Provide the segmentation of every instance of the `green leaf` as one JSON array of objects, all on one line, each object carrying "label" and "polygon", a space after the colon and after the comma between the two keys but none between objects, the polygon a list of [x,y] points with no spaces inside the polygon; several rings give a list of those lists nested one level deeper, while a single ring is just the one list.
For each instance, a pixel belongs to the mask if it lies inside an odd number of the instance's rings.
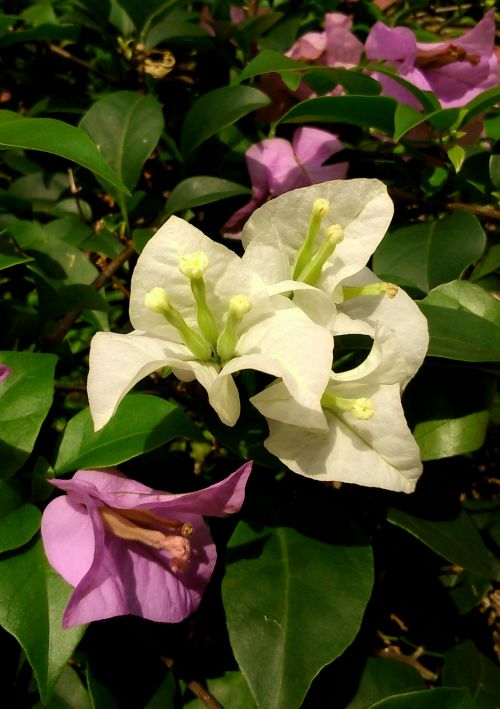
[{"label": "green leaf", "polygon": [[113,172],[91,139],[82,129],[51,118],[25,118],[11,111],[1,110],[0,115],[0,147],[31,149],[54,154],[76,163],[90,170],[98,176],[108,181],[119,190],[128,193],[127,189],[120,179]]},{"label": "green leaf", "polygon": [[[394,81],[402,86],[420,102],[424,111],[429,113],[440,109],[440,103],[436,96],[431,91],[423,91],[414,84],[397,74],[397,68],[378,63],[370,63],[366,68],[371,71],[375,71],[389,77]],[[410,107],[405,104],[398,104],[398,106]]]},{"label": "green leaf", "polygon": [[[208,689],[212,695],[223,707],[227,707],[233,709],[256,709],[255,703],[247,683],[242,673],[237,671],[228,671],[221,677],[213,679],[208,679],[207,683]],[[198,699],[194,699],[183,705],[184,709],[202,709],[207,705]]]},{"label": "green leaf", "polygon": [[443,684],[455,687],[466,687],[472,695],[472,706],[476,709],[497,709],[500,704],[500,669],[488,658],[478,651],[471,639],[457,645],[446,654],[442,677]]},{"label": "green leaf", "polygon": [[500,361],[500,304],[491,294],[474,284],[464,281],[455,281],[435,288],[418,305],[428,320],[430,339],[428,354],[439,357],[475,362],[488,361]]},{"label": "green leaf", "polygon": [[219,178],[207,176],[194,176],[186,179],[177,184],[169,196],[166,209],[166,214],[169,215],[179,211],[196,207],[243,194],[251,194],[251,190],[243,185]]},{"label": "green leaf", "polygon": [[137,30],[140,32],[149,16],[156,13],[163,5],[168,4],[163,0],[148,0],[148,2],[144,2],[143,0],[118,0],[118,4],[124,9],[134,24]]},{"label": "green leaf", "polygon": [[85,631],[85,626],[68,629],[62,628],[62,615],[73,589],[60,577],[54,572],[47,562],[41,540],[17,553],[0,557],[0,595],[2,599],[0,606],[0,625],[15,637],[23,648],[30,663],[33,668],[43,703],[47,702],[60,675]]},{"label": "green leaf", "polygon": [[488,250],[484,258],[476,267],[470,277],[471,281],[476,281],[500,270],[500,244],[493,244]]},{"label": "green leaf", "polygon": [[353,70],[346,69],[341,67],[312,66],[304,62],[298,61],[272,50],[264,49],[246,65],[238,78],[239,83],[249,78],[270,72],[279,73],[285,81],[287,76],[298,73],[303,73],[305,77],[323,77],[331,82],[332,87],[338,83],[351,93],[367,95],[378,95],[381,89],[380,84],[370,77]]},{"label": "green leaf", "polygon": [[398,283],[399,285],[416,288],[425,293],[436,286],[458,278],[469,265],[479,259],[486,246],[485,234],[476,216],[463,212],[456,212],[441,219],[412,225],[388,232],[373,255],[373,269],[380,278]]},{"label": "green leaf", "polygon": [[8,477],[14,474],[26,460],[33,449],[39,431],[52,403],[53,391],[53,379],[56,360],[55,355],[26,352],[0,352],[0,362],[11,368],[12,372],[0,385],[0,466],[0,477]]},{"label": "green leaf", "polygon": [[182,129],[181,138],[181,150],[184,155],[188,155],[209,138],[222,129],[234,123],[252,111],[264,107],[270,103],[269,97],[259,90],[249,87],[237,85],[223,87],[207,92],[192,105],[186,115]]},{"label": "green leaf", "polygon": [[466,155],[464,148],[457,144],[456,144],[447,150],[447,154],[457,173],[459,172],[464,162]]},{"label": "green leaf", "polygon": [[179,7],[166,14],[159,13],[157,18],[152,19],[147,25],[143,32],[143,43],[148,50],[163,42],[182,39],[186,40],[195,39],[199,41],[205,39],[210,39],[206,29],[201,25],[199,14],[188,11]]},{"label": "green leaf", "polygon": [[313,679],[323,667],[339,656],[356,636],[371,590],[373,579],[371,548],[345,520],[335,539],[310,538],[289,527],[259,527],[255,530],[245,522],[240,522],[229,544],[226,574],[223,583],[223,598],[232,648],[240,668],[247,680],[258,707],[269,709],[291,709],[299,707]]},{"label": "green leaf", "polygon": [[128,395],[124,398],[110,422],[98,432],[94,432],[89,409],[83,410],[70,420],[63,434],[54,468],[59,475],[81,468],[96,468],[116,465],[143,453],[154,449],[173,439],[181,436],[194,440],[204,440],[199,430],[185,412],[178,405],[153,396],[138,393]]},{"label": "green leaf", "polygon": [[89,695],[77,673],[71,666],[67,665],[64,669],[56,685],[52,696],[48,703],[37,703],[33,709],[93,709]]},{"label": "green leaf", "polygon": [[491,155],[489,162],[489,168],[490,178],[493,185],[496,189],[500,188],[500,155]]},{"label": "green leaf", "polygon": [[[435,366],[420,373],[416,385],[410,385],[412,410],[409,412],[414,426],[413,433],[420,448],[422,460],[435,460],[471,452],[480,449],[485,439],[496,388],[496,376],[466,367],[439,367]],[[427,392],[434,392],[431,397]]]},{"label": "green leaf", "polygon": [[493,556],[488,552],[476,527],[465,510],[461,509],[459,514],[456,518],[441,520],[430,520],[420,518],[396,508],[390,508],[386,519],[391,523],[407,531],[446,560],[482,577],[489,578],[495,578],[498,573]]},{"label": "green leaf", "polygon": [[455,688],[439,687],[437,688],[397,695],[369,705],[368,709],[472,709],[470,702],[470,695],[468,691]]},{"label": "green leaf", "polygon": [[144,164],[158,143],[164,126],[164,120],[161,106],[154,97],[130,91],[118,91],[98,100],[87,112],[80,122],[81,127],[99,147],[100,151],[110,166],[131,192],[135,189]]},{"label": "green leaf", "polygon": [[482,92],[467,104],[465,108],[466,112],[462,123],[465,124],[489,108],[497,104],[500,98],[500,88],[496,86],[483,92]]},{"label": "green leaf", "polygon": [[328,96],[324,97],[314,98],[302,102],[291,108],[279,121],[286,123],[321,122],[334,123],[345,123],[362,127],[368,129],[372,128],[381,131],[386,134],[392,136],[394,129],[394,114],[397,103],[392,98],[384,96]]},{"label": "green leaf", "polygon": [[0,270],[16,265],[29,262],[33,260],[33,258],[23,253],[13,239],[7,234],[2,234],[0,237]]},{"label": "green leaf", "polygon": [[354,697],[347,705],[347,709],[364,709],[374,702],[394,694],[405,693],[422,688],[426,685],[417,670],[410,666],[383,658],[368,657],[367,661],[362,673],[359,686]]},{"label": "green leaf", "polygon": [[40,529],[41,514],[39,509],[35,506],[31,504],[24,504],[8,514],[0,518],[0,553],[2,553],[16,549],[27,543],[36,533]]}]

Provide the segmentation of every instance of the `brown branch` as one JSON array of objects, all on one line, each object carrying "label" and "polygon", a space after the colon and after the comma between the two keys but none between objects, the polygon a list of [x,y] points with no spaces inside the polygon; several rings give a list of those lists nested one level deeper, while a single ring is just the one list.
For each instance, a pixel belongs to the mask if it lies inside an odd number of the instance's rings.
[{"label": "brown branch", "polygon": [[390,187],[389,192],[390,196],[395,200],[409,202],[421,207],[425,206],[429,206],[448,211],[464,211],[481,217],[500,221],[500,210],[490,205],[469,204],[456,201],[444,201],[429,199],[424,202],[417,196],[409,192],[398,188]]},{"label": "brown branch", "polygon": [[[113,276],[117,270],[133,256],[135,252],[134,246],[130,245],[109,262],[96,279],[92,282],[91,287],[99,291]],[[62,341],[79,316],[82,311],[78,310],[68,312],[43,339],[47,343],[56,344]]]},{"label": "brown branch", "polygon": [[[225,709],[212,694],[196,680],[192,680],[185,683],[187,686],[203,704],[211,709]],[[173,669],[174,663],[171,658],[161,657],[162,660],[169,669]]]},{"label": "brown branch", "polygon": [[48,46],[51,51],[61,57],[86,69],[88,71],[106,80],[111,83],[115,83],[119,82],[119,79],[104,72],[91,65],[90,63],[75,56],[56,44],[50,42]]},{"label": "brown branch", "polygon": [[403,654],[397,646],[392,645],[387,647],[376,650],[374,654],[378,657],[389,659],[411,666],[427,681],[434,681],[437,679],[437,675],[419,662],[417,658],[413,656]]}]

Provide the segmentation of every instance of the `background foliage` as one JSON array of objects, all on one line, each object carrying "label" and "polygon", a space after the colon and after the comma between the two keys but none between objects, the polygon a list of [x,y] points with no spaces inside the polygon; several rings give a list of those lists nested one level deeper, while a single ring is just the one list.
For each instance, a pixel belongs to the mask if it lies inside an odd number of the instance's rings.
[{"label": "background foliage", "polygon": [[[315,69],[282,56],[300,34],[321,27],[325,11],[350,12],[357,36],[363,41],[375,20],[411,26],[421,37],[470,29],[493,3],[450,6],[436,1],[382,3],[276,0],[263,15],[251,1],[243,20],[232,22],[226,0],[187,3],[174,0],[5,0],[0,18],[0,177],[1,361],[13,372],[0,386],[0,638],[5,706],[93,709],[215,706],[213,697],[230,709],[314,707],[424,707],[493,709],[499,705],[500,597],[498,592],[500,535],[498,423],[500,411],[496,390],[500,358],[500,244],[498,237],[500,182],[500,88],[492,88],[462,109],[441,109],[434,96],[417,91],[424,109],[420,112],[381,94],[379,82],[355,69]],[[378,177],[388,185],[397,210],[391,227],[371,263],[378,277],[397,283],[416,299],[431,328],[428,359],[405,393],[404,407],[427,466],[415,494],[408,497],[375,489],[320,484],[289,473],[262,446],[267,427],[249,405],[233,430],[217,421],[197,387],[153,374],[125,399],[110,424],[94,435],[85,395],[89,339],[98,330],[129,331],[128,304],[131,270],[145,243],[169,214],[179,214],[240,253],[240,245],[219,235],[223,223],[251,194],[243,152],[253,143],[273,135],[290,138],[297,125],[306,123],[334,130],[345,146],[334,160],[349,162],[349,177]],[[240,465],[242,457],[256,462],[242,516],[210,525],[220,551],[218,567],[198,612],[180,625],[158,625],[128,616],[63,631],[60,618],[72,589],[48,566],[39,537],[40,513],[53,491],[45,479],[84,467],[119,465],[129,476],[163,490],[183,491],[209,485]],[[340,83],[345,94],[298,101],[275,124],[261,119],[269,101],[259,77],[277,71],[294,88],[304,76],[319,94]],[[465,146],[461,136],[481,113],[485,133]],[[414,141],[411,130],[425,125],[426,138]],[[254,375],[244,375],[240,385],[252,392]]]}]

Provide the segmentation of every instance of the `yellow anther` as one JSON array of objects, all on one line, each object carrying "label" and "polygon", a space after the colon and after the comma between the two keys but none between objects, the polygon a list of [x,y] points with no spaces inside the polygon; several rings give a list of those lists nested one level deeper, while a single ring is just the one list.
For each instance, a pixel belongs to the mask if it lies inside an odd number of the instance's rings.
[{"label": "yellow anther", "polygon": [[155,287],[145,294],[144,303],[147,308],[153,312],[163,314],[170,309],[170,300],[166,291],[160,287]]},{"label": "yellow anther", "polygon": [[230,298],[229,307],[229,312],[238,319],[242,319],[251,309],[252,305],[249,299],[244,295],[235,295]]},{"label": "yellow anther", "polygon": [[182,274],[191,279],[197,279],[202,277],[208,266],[208,258],[204,252],[200,251],[197,251],[180,257],[179,264],[179,268]]},{"label": "yellow anther", "polygon": [[340,243],[344,240],[344,232],[342,228],[339,224],[334,224],[326,228],[325,235],[330,243],[336,245]]},{"label": "yellow anther", "polygon": [[314,216],[321,217],[326,216],[329,212],[330,208],[330,204],[329,200],[322,198],[318,198],[314,201],[312,211]]}]

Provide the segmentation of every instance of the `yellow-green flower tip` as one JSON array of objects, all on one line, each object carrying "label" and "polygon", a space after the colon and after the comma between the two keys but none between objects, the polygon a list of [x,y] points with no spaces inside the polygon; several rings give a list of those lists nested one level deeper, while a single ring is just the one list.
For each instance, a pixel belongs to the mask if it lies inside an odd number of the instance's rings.
[{"label": "yellow-green flower tip", "polygon": [[318,198],[314,201],[312,211],[314,216],[321,217],[325,216],[329,213],[330,205],[329,200],[322,198]]},{"label": "yellow-green flower tip", "polygon": [[327,228],[325,234],[330,244],[336,245],[340,243],[344,240],[344,232],[342,228],[339,224],[333,224]]},{"label": "yellow-green flower tip", "polygon": [[162,314],[170,309],[170,300],[166,291],[160,287],[155,287],[145,294],[144,301],[146,307],[153,312]]},{"label": "yellow-green flower tip", "polygon": [[179,264],[179,268],[182,274],[191,279],[201,278],[207,269],[209,261],[205,253],[201,251],[197,251],[180,257]]},{"label": "yellow-green flower tip", "polygon": [[235,295],[230,298],[229,309],[230,314],[234,316],[239,319],[243,318],[251,309],[252,305],[249,299],[244,295]]},{"label": "yellow-green flower tip", "polygon": [[367,420],[373,417],[374,413],[374,409],[370,399],[364,398],[361,398],[353,401],[351,410],[351,414],[356,418],[360,420]]}]

